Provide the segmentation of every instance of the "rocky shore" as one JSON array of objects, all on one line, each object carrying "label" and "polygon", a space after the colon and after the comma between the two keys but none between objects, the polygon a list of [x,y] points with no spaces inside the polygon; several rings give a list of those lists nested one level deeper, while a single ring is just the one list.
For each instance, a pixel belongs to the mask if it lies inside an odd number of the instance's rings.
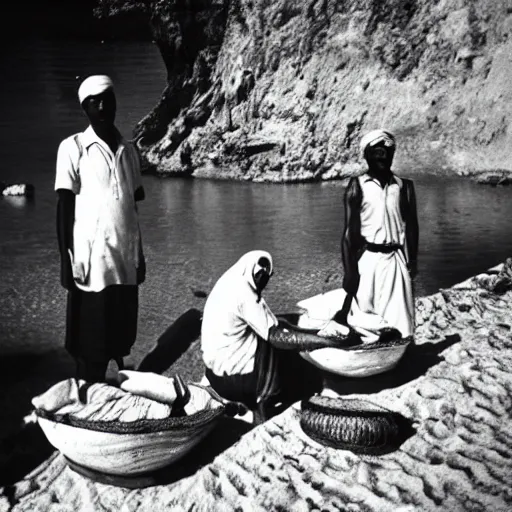
[{"label": "rocky shore", "polygon": [[415,342],[395,371],[369,379],[327,379],[324,394],[363,399],[403,415],[412,422],[415,432],[394,452],[380,456],[361,455],[322,446],[305,435],[300,426],[300,404],[296,404],[277,417],[246,433],[230,448],[227,437],[234,441],[245,431],[233,424],[220,426],[169,478],[169,484],[137,490],[130,490],[91,482],[69,469],[61,455],[56,453],[23,480],[0,491],[0,511],[84,511],[220,510],[277,511],[291,510],[366,511],[483,511],[504,512],[512,508],[512,437],[510,433],[512,402],[512,308],[512,260],[433,296],[416,299],[417,328]]},{"label": "rocky shore", "polygon": [[395,165],[397,172],[408,174],[426,171],[443,175],[475,175],[478,182],[507,184],[511,179],[509,149],[511,145],[512,93],[509,86],[512,75],[512,5],[506,0],[389,1],[385,4],[368,0],[346,0],[342,1],[268,0],[174,0],[170,2],[136,2],[132,0],[100,0],[98,15],[114,18],[138,11],[149,20],[152,35],[161,52],[168,74],[167,86],[158,105],[136,126],[135,137],[148,171],[167,176],[189,176],[274,182],[297,182],[341,179],[362,171],[358,142],[365,131],[384,126],[397,134],[398,148]]},{"label": "rocky shore", "polygon": [[16,196],[33,197],[35,190],[33,185],[24,183],[20,184],[7,184],[0,182],[0,195],[5,197],[12,196]]},{"label": "rocky shore", "polygon": [[462,176],[468,176],[480,184],[483,184],[495,186],[508,185],[512,184],[512,171],[504,170],[495,170],[493,171],[484,171],[477,173],[461,173]]}]

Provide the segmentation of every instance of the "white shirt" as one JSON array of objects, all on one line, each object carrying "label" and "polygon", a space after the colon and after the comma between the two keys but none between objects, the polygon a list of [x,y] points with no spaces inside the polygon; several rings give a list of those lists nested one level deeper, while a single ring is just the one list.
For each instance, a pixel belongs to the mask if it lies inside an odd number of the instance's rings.
[{"label": "white shirt", "polygon": [[121,138],[115,156],[106,143],[97,136],[91,126],[82,133],[78,134],[83,149],[81,159],[78,146],[73,136],[66,138],[59,146],[57,159],[55,189],[68,189],[76,194],[72,260],[74,276],[85,280],[84,284],[77,283],[78,288],[87,291],[101,291],[107,286],[117,284],[137,284],[136,271],[139,261],[140,234],[138,216],[134,193],[142,185],[138,155],[133,145]]},{"label": "white shirt", "polygon": [[205,365],[218,376],[251,373],[254,369],[255,357],[259,336],[268,341],[269,329],[279,323],[262,297],[257,303],[257,295],[252,278],[254,265],[263,251],[253,251],[243,257],[220,278],[207,299],[204,310],[201,335],[201,346]]},{"label": "white shirt", "polygon": [[401,179],[395,176],[383,188],[378,180],[366,174],[359,177],[362,193],[362,201],[360,217],[361,221],[361,235],[367,242],[378,244],[396,244],[405,245],[405,224],[400,209],[400,190],[402,183]]}]

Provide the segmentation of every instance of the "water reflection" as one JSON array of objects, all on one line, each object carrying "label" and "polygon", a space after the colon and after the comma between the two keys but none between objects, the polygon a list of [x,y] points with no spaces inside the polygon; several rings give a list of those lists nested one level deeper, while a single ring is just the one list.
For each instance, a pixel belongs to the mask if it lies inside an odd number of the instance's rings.
[{"label": "water reflection", "polygon": [[[270,250],[275,257],[276,275],[269,289],[271,300],[280,307],[292,307],[299,298],[339,285],[341,276],[340,239],[344,221],[342,201],[344,190],[340,183],[284,186],[239,183],[163,180],[147,177],[145,186],[161,213],[140,206],[148,248],[157,259],[168,261],[167,272],[176,272],[179,265],[187,264],[196,280],[216,278],[244,252],[258,247]],[[488,188],[459,180],[446,180],[418,177],[416,181],[420,222],[420,272],[416,285],[417,293],[423,295],[451,285],[501,261],[511,253],[512,241],[505,212],[511,209],[507,189]]]},{"label": "water reflection", "polygon": [[30,207],[35,205],[35,200],[33,197],[17,196],[5,196],[0,199],[4,201],[9,205],[14,208],[21,209],[26,209]]}]

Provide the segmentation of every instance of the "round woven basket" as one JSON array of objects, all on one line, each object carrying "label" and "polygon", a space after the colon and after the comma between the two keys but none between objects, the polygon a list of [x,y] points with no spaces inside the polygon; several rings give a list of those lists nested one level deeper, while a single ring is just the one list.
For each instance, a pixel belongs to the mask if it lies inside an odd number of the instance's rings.
[{"label": "round woven basket", "polygon": [[68,459],[82,467],[111,475],[135,475],[147,473],[167,466],[182,457],[201,441],[214,427],[217,422],[225,412],[226,407],[214,398],[208,390],[199,385],[190,385],[190,389],[195,405],[196,412],[182,417],[170,417],[162,419],[141,419],[129,422],[115,421],[90,421],[74,417],[71,415],[61,416],[42,410],[36,410],[38,421],[49,442]]},{"label": "round woven basket", "polygon": [[368,344],[363,344],[342,348],[322,348],[306,352],[301,352],[301,356],[306,360],[322,370],[342,376],[351,377],[366,377],[382,373],[393,369],[404,355],[407,348],[412,341],[412,337],[391,340],[384,342],[379,342]]},{"label": "round woven basket", "polygon": [[347,450],[360,454],[371,454],[376,455],[390,452],[396,449],[411,433],[411,423],[404,417],[397,413],[389,411],[372,403],[357,399],[346,399],[318,396],[314,396],[302,402],[302,407],[300,424],[302,429],[307,435],[320,444],[330,447]]}]

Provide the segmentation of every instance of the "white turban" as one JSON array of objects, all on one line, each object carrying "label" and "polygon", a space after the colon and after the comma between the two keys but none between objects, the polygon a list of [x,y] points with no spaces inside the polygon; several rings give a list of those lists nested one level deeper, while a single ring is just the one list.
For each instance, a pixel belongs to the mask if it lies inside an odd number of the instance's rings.
[{"label": "white turban", "polygon": [[364,156],[365,151],[368,146],[373,146],[383,141],[385,146],[394,148],[396,144],[394,135],[390,132],[382,129],[376,129],[378,130],[373,130],[366,134],[361,140],[360,145],[360,149],[363,156]]},{"label": "white turban", "polygon": [[90,96],[100,94],[110,88],[113,88],[113,83],[111,79],[106,75],[94,75],[90,76],[83,81],[79,88],[78,93],[80,104],[82,104],[85,99]]}]

